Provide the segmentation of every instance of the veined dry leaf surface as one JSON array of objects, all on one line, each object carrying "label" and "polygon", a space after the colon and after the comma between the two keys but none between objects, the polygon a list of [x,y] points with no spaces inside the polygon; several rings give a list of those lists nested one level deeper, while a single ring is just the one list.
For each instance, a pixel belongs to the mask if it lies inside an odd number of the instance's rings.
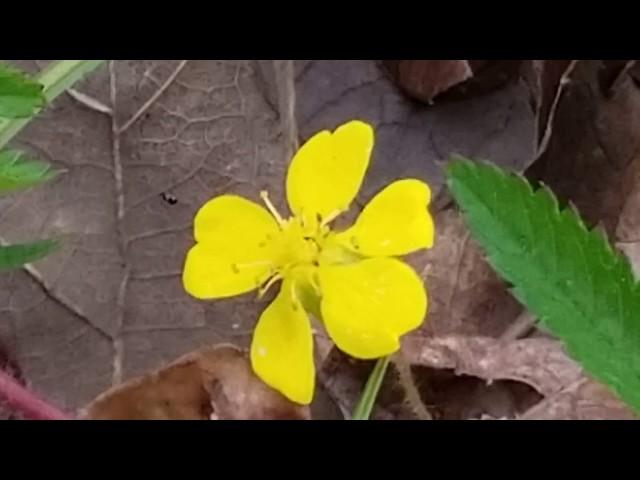
[{"label": "veined dry leaf surface", "polygon": [[[380,63],[372,60],[347,61],[343,60],[296,60],[296,114],[300,136],[304,139],[319,130],[333,128],[347,119],[364,117],[376,128],[376,145],[369,171],[359,198],[362,203],[389,182],[406,175],[428,180],[436,195],[443,185],[442,165],[453,152],[474,157],[487,158],[502,166],[520,171],[532,161],[535,145],[534,116],[528,101],[529,95],[525,85],[514,84],[487,95],[463,101],[436,105],[431,108],[408,99],[391,80]],[[273,67],[271,61],[259,61],[258,71],[264,83],[263,91],[270,104],[277,105],[277,89],[274,83]]]},{"label": "veined dry leaf surface", "polygon": [[[0,276],[3,339],[36,392],[62,408],[72,411],[112,385],[148,371],[202,345],[245,338],[263,305],[251,295],[223,302],[203,303],[190,298],[181,287],[180,273],[186,252],[192,242],[192,223],[195,212],[209,198],[230,190],[256,199],[261,188],[268,188],[276,198],[281,195],[286,160],[281,153],[275,115],[257,90],[251,66],[243,61],[114,61],[75,87],[113,111],[111,116],[64,95],[32,123],[13,143],[67,171],[48,185],[3,199],[0,205],[2,240],[12,242],[58,234],[64,237],[63,249],[27,269]],[[177,197],[174,205],[163,200],[163,192]]]}]

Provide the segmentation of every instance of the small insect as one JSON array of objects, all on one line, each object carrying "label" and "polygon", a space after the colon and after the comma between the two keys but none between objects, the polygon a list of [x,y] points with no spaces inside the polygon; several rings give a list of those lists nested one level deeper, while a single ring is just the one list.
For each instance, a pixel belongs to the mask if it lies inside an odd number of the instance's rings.
[{"label": "small insect", "polygon": [[164,192],[161,193],[161,198],[166,202],[171,205],[175,205],[178,201],[178,200],[174,195]]}]

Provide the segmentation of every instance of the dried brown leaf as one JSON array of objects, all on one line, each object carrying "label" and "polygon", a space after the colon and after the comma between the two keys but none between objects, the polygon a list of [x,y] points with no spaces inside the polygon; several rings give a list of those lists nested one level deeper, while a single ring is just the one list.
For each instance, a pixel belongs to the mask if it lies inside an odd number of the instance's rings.
[{"label": "dried brown leaf", "polygon": [[486,261],[484,254],[471,237],[462,218],[457,210],[448,209],[437,213],[435,217],[436,229],[436,241],[433,248],[418,255],[413,259],[412,264],[421,266],[421,275],[424,280],[429,293],[430,303],[428,315],[422,330],[425,334],[435,336],[454,334],[498,337],[506,330],[520,313],[522,308],[509,292],[505,284]]},{"label": "dried brown leaf", "polygon": [[416,337],[406,338],[403,344],[403,352],[408,361],[414,365],[420,365],[438,369],[453,369],[459,375],[468,375],[481,378],[490,382],[507,379],[526,383],[545,396],[553,394],[580,378],[582,369],[566,355],[560,342],[544,338],[529,338],[506,343],[493,338],[451,335],[436,338]]},{"label": "dried brown leaf", "polygon": [[531,90],[533,107],[536,112],[537,150],[536,158],[541,156],[547,148],[553,130],[554,116],[563,93],[577,64],[577,60],[532,60],[524,63],[523,74],[524,81],[528,84]]},{"label": "dried brown leaf", "polygon": [[629,76],[623,76],[616,91],[609,97],[601,91],[598,77],[601,67],[601,61],[580,61],[571,76],[571,80],[559,102],[553,123],[554,134],[550,138],[547,150],[529,170],[527,174],[531,179],[547,183],[562,201],[573,202],[587,222],[593,225],[601,223],[609,234],[614,233],[625,203],[633,186],[634,173],[640,154],[640,90],[634,85]]},{"label": "dried brown leaf", "polygon": [[[448,102],[439,104],[432,108],[426,108],[409,99],[393,82],[380,62],[372,60],[300,60],[295,62],[296,78],[296,115],[301,142],[320,130],[332,129],[348,119],[359,118],[372,124],[376,132],[376,143],[369,169],[358,200],[363,203],[389,182],[407,176],[423,179],[429,183],[435,194],[439,193],[443,184],[442,164],[455,152],[465,155],[492,159],[497,164],[520,172],[532,161],[534,143],[533,114],[528,103],[528,93],[525,86],[513,83],[495,92],[463,102]],[[278,93],[272,61],[261,61],[257,63],[260,80],[260,85],[268,102],[277,110]]]},{"label": "dried brown leaf", "polygon": [[383,62],[402,91],[412,98],[430,104],[437,98],[442,100],[467,98],[487,93],[500,87],[516,76],[521,61],[467,60],[390,60]]},{"label": "dried brown leaf", "polygon": [[[561,343],[548,338],[532,338],[508,342],[490,338],[450,336],[437,338],[409,338],[402,344],[406,358],[415,364],[437,369],[452,369],[458,375],[468,375],[484,379],[489,382],[508,379],[528,384],[545,397],[541,402],[527,410],[519,419],[568,419],[633,418],[631,411],[606,388],[585,376],[580,366],[567,356]],[[505,417],[494,413],[491,417]]]},{"label": "dried brown leaf", "polygon": [[603,65],[599,73],[600,90],[607,96],[613,95],[620,85],[629,74],[636,62],[636,60],[604,60]]},{"label": "dried brown leaf", "polygon": [[[257,303],[252,295],[211,303],[198,302],[185,293],[179,279],[186,249],[192,244],[192,217],[204,201],[219,193],[231,191],[254,198],[266,187],[280,206],[284,206],[283,186],[286,163],[278,119],[259,91],[252,65],[237,61],[116,61],[76,86],[79,92],[109,108],[96,109],[63,95],[16,139],[16,144],[68,172],[54,182],[18,198],[0,198],[3,240],[17,242],[49,235],[66,235],[65,247],[31,269],[0,277],[0,301],[6,321],[0,334],[14,354],[27,379],[46,399],[71,412],[113,384],[149,371],[202,345],[222,341],[247,344],[251,329],[268,299]],[[524,89],[515,84],[483,97],[432,108],[419,108],[399,91],[374,61],[296,61],[296,112],[301,139],[355,117],[370,121],[376,128],[376,150],[359,202],[364,202],[388,182],[407,175],[428,180],[436,194],[442,185],[441,162],[452,152],[488,158],[507,168],[521,170],[533,158],[532,121]],[[163,192],[177,197],[175,205],[163,201]]]},{"label": "dried brown leaf", "polygon": [[[419,365],[412,365],[410,378],[417,392],[418,396],[410,396],[406,377],[400,375],[402,363],[398,364],[398,359],[395,355],[384,380],[372,415],[373,419],[460,419],[479,418],[483,415],[512,418],[524,412],[542,398],[533,388],[519,381],[497,379],[489,384],[485,379],[469,375],[457,374],[453,368],[429,368]],[[335,349],[330,356],[320,372],[325,386],[335,400],[342,408],[346,415],[350,414],[358,400],[374,362],[363,362],[352,359]]]},{"label": "dried brown leaf", "polygon": [[83,410],[81,417],[86,419],[191,420],[224,419],[228,420],[251,419],[309,419],[309,408],[294,404],[259,380],[252,371],[246,355],[237,348],[225,345],[202,349],[184,356],[165,367],[139,378],[131,380],[100,395]]},{"label": "dried brown leaf", "polygon": [[[2,240],[16,244],[35,237],[64,236],[63,248],[32,267],[0,277],[0,306],[4,315],[0,335],[14,355],[28,381],[46,400],[72,412],[111,386],[150,371],[202,346],[225,341],[246,346],[253,326],[266,302],[256,301],[256,294],[218,302],[199,302],[184,291],[180,274],[188,248],[193,244],[193,217],[202,204],[214,196],[228,191],[257,199],[260,189],[268,189],[274,199],[281,197],[286,161],[277,133],[277,118],[258,91],[251,65],[244,61],[228,60],[178,61],[137,60],[111,62],[75,86],[77,90],[109,108],[106,112],[91,108],[63,94],[16,138],[15,145],[67,172],[52,182],[22,195],[0,198]],[[178,199],[174,204],[164,200],[165,192]]]},{"label": "dried brown leaf", "polygon": [[580,379],[555,394],[548,397],[518,418],[522,420],[634,420],[638,419],[630,409],[610,392],[605,386],[585,377],[581,377]]},{"label": "dried brown leaf", "polygon": [[415,99],[430,103],[436,96],[465,81],[474,76],[468,60],[392,60],[383,62],[394,78],[396,83],[406,94]]}]

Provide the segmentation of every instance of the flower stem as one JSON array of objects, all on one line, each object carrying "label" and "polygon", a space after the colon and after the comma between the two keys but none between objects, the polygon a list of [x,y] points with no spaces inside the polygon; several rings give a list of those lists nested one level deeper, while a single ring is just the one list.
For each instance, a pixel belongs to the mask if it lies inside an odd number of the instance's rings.
[{"label": "flower stem", "polygon": [[8,374],[0,369],[0,399],[4,399],[9,409],[18,412],[28,419],[35,420],[68,420],[70,417],[55,407],[42,400],[29,391]]},{"label": "flower stem", "polygon": [[390,360],[390,356],[379,358],[368,379],[357,405],[352,416],[352,420],[368,420],[374,405]]}]

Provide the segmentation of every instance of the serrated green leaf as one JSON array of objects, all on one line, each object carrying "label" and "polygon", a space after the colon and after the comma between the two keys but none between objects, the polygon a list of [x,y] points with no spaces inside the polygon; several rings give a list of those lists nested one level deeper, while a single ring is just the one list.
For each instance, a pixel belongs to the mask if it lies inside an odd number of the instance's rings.
[{"label": "serrated green leaf", "polygon": [[9,118],[23,118],[32,116],[35,112],[45,104],[45,97],[43,93],[43,85],[32,79],[22,72],[9,66],[4,64],[0,64],[0,117]]},{"label": "serrated green leaf", "polygon": [[447,168],[447,181],[453,196],[463,211],[472,234],[484,249],[491,264],[513,287],[513,293],[554,334],[564,342],[569,353],[595,378],[608,385],[631,407],[640,413],[640,288],[634,279],[631,267],[625,257],[613,249],[601,233],[587,229],[573,208],[561,210],[553,194],[546,187],[534,191],[529,183],[521,177],[507,173],[492,165],[481,164],[457,157]]},{"label": "serrated green leaf", "polygon": [[[104,60],[58,60],[49,65],[36,76],[36,80],[44,86],[43,93],[44,97],[47,102],[51,102],[78,81],[104,63]],[[8,119],[0,118],[0,148],[4,147],[15,136],[30,122],[31,118],[13,119]]]},{"label": "serrated green leaf", "polygon": [[7,270],[17,268],[27,263],[30,263],[41,259],[56,249],[59,245],[57,241],[51,240],[42,240],[31,243],[5,246],[0,246],[0,270]]},{"label": "serrated green leaf", "polygon": [[46,163],[32,159],[22,152],[13,150],[0,151],[0,192],[6,192],[18,190],[42,183],[52,178],[57,173]]}]

